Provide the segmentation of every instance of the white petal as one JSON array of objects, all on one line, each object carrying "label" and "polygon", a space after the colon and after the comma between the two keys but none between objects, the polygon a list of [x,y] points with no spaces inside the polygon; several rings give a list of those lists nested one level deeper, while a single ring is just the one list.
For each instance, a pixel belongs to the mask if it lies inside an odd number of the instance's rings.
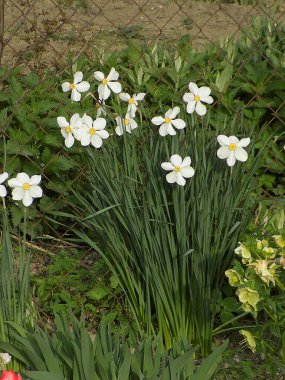
[{"label": "white petal", "polygon": [[188,178],[192,177],[195,173],[195,170],[190,166],[186,166],[188,167],[182,167],[181,169],[181,173],[183,177]]},{"label": "white petal", "polygon": [[233,136],[229,136],[229,144],[238,144],[239,143],[239,139],[237,137]]},{"label": "white petal", "polygon": [[134,118],[136,113],[137,109],[136,105],[133,103],[134,104],[129,104],[128,107],[128,112],[129,112],[131,117]]},{"label": "white petal", "polygon": [[179,173],[178,171],[176,180],[177,184],[178,184],[182,186],[184,186],[186,184],[186,180],[185,180],[180,172]]},{"label": "white petal", "polygon": [[95,133],[103,139],[107,139],[109,136],[109,135],[108,131],[104,130],[99,130]]},{"label": "white petal", "polygon": [[96,133],[96,134],[91,137],[91,144],[96,148],[100,148],[102,145],[103,141],[101,137]]},{"label": "white petal", "polygon": [[166,175],[166,179],[168,183],[175,183],[177,179],[177,173],[173,171],[171,172]]},{"label": "white petal", "polygon": [[90,144],[91,140],[91,135],[88,131],[87,133],[83,133],[81,136],[81,137],[80,141],[82,146],[88,146]]},{"label": "white petal", "polygon": [[228,146],[222,146],[218,149],[217,154],[217,155],[220,159],[224,159],[229,157],[230,153],[230,148],[229,150]]},{"label": "white petal", "polygon": [[7,191],[5,187],[6,186],[0,185],[0,197],[5,197],[7,195]]},{"label": "white petal", "polygon": [[13,200],[22,200],[24,196],[25,190],[21,187],[17,187],[15,188],[14,188],[12,192],[12,196]]},{"label": "white petal", "polygon": [[90,86],[89,82],[85,81],[82,82],[78,84],[76,84],[76,87],[75,87],[77,91],[81,92],[85,92],[89,90]]},{"label": "white petal", "polygon": [[110,81],[117,81],[119,77],[119,73],[114,69],[116,68],[111,68],[111,70],[108,76],[107,75],[107,80]]},{"label": "white petal", "polygon": [[192,93],[185,93],[183,96],[183,101],[186,102],[194,101],[194,94]]},{"label": "white petal", "polygon": [[187,105],[187,108],[186,109],[187,113],[192,114],[194,112],[196,104],[197,103],[193,100],[194,101],[190,101]]},{"label": "white petal", "polygon": [[172,119],[173,119],[177,116],[180,111],[180,108],[178,107],[174,107],[172,111],[170,116],[168,116]]},{"label": "white petal", "polygon": [[239,147],[245,147],[249,145],[250,143],[250,138],[244,138],[240,140],[239,143],[235,144]]},{"label": "white petal", "polygon": [[163,162],[161,165],[161,167],[165,170],[173,170],[174,168],[174,166],[169,162]]},{"label": "white petal", "polygon": [[106,126],[106,120],[103,118],[99,118],[95,120],[94,120],[93,124],[93,128],[97,130],[101,130],[105,128]]},{"label": "white petal", "polygon": [[222,145],[228,146],[230,143],[229,138],[227,136],[223,135],[219,135],[217,138],[217,140],[220,144],[220,145],[224,146]]},{"label": "white petal", "polygon": [[173,127],[171,123],[166,124],[168,125],[167,129],[167,133],[172,136],[177,134],[176,133],[176,132]]},{"label": "white petal", "polygon": [[71,93],[71,99],[74,101],[80,101],[81,97],[81,94],[76,90],[78,89],[74,88]]},{"label": "white petal", "polygon": [[83,80],[83,73],[80,71],[79,71],[75,73],[74,76],[74,84],[77,84]]},{"label": "white petal", "polygon": [[165,118],[161,117],[163,116],[157,116],[159,117],[155,117],[151,119],[151,122],[155,125],[161,125],[163,122],[164,124]]},{"label": "white petal", "polygon": [[182,160],[181,156],[180,156],[176,154],[174,155],[172,155],[170,159],[170,162],[175,166],[180,166],[182,164]]},{"label": "white petal", "polygon": [[169,109],[165,114],[165,118],[170,117],[170,119],[173,112],[173,109]]},{"label": "white petal", "polygon": [[132,119],[129,119],[129,125],[131,129],[134,129],[138,127],[138,125],[136,121]]},{"label": "white petal", "polygon": [[124,101],[128,101],[130,99],[130,95],[127,93],[120,93],[119,96],[120,99]]},{"label": "white petal", "polygon": [[205,106],[199,101],[196,104],[196,105],[195,109],[198,115],[203,116],[206,114],[207,110]]},{"label": "white petal", "polygon": [[191,158],[188,156],[186,156],[183,160],[181,165],[179,166],[182,168],[187,167],[185,166],[190,166],[191,162]]},{"label": "white petal", "polygon": [[189,85],[189,89],[194,95],[198,95],[198,87],[194,82],[190,82]]},{"label": "white petal", "polygon": [[168,134],[168,128],[169,124],[168,123],[164,123],[160,126],[159,130],[159,134],[164,137],[165,136]]},{"label": "white petal", "polygon": [[72,116],[70,120],[70,125],[73,127],[76,123],[77,125],[78,120],[80,120],[80,117],[78,113],[77,113],[73,115]]},{"label": "white petal", "polygon": [[72,147],[74,143],[74,138],[72,134],[73,133],[68,133],[67,137],[65,139],[65,146],[68,148]]},{"label": "white petal", "polygon": [[107,84],[110,89],[115,93],[116,93],[116,94],[121,92],[122,88],[121,84],[118,82],[108,82],[108,84]]},{"label": "white petal", "polygon": [[18,178],[13,178],[9,180],[8,181],[8,185],[11,187],[21,187],[22,185],[22,183],[18,180],[16,179]]},{"label": "white petal", "polygon": [[31,196],[29,191],[24,191],[23,202],[24,206],[28,207],[33,203],[33,199],[32,196]]},{"label": "white petal", "polygon": [[236,161],[235,154],[234,156],[234,151],[230,151],[230,154],[228,158],[227,159],[227,163],[230,167],[234,166],[234,165]]},{"label": "white petal", "polygon": [[29,184],[30,186],[37,185],[41,182],[41,175],[33,175],[30,180]]},{"label": "white petal", "polygon": [[17,174],[16,178],[21,184],[28,183],[30,182],[30,178],[26,173],[20,172],[22,173]]},{"label": "white petal", "polygon": [[211,89],[209,87],[203,86],[199,88],[198,91],[198,96],[202,97],[200,98],[208,97],[210,95],[211,91]]},{"label": "white petal", "polygon": [[118,125],[118,126],[122,127],[123,123],[122,124],[122,120],[118,115],[115,119],[115,120]]},{"label": "white petal", "polygon": [[134,99],[137,101],[142,101],[144,98],[146,94],[147,93],[140,93],[136,95],[134,95]]},{"label": "white petal", "polygon": [[98,87],[98,91],[99,97],[100,100],[104,100],[108,99],[111,93],[111,92],[107,85],[101,83]]},{"label": "white petal", "polygon": [[69,82],[65,82],[61,85],[62,87],[63,92],[67,92],[71,90],[70,83]]},{"label": "white petal", "polygon": [[212,104],[214,100],[212,100],[214,99],[210,96],[206,97],[201,97],[201,101],[207,103],[208,104]]},{"label": "white petal", "polygon": [[59,127],[64,128],[68,126],[69,124],[66,119],[67,118],[63,117],[59,116],[61,117],[57,117],[57,122],[59,126]]},{"label": "white petal", "polygon": [[0,177],[0,185],[2,183],[8,178],[9,174],[6,172],[5,172],[1,174]]},{"label": "white petal", "polygon": [[105,77],[103,73],[99,71],[95,71],[97,72],[94,72],[94,75],[95,79],[101,82]]},{"label": "white petal", "polygon": [[120,126],[117,126],[115,129],[116,134],[119,136],[121,136],[123,133],[123,128],[120,124]]},{"label": "white petal", "polygon": [[241,147],[236,147],[238,148],[234,151],[234,155],[237,160],[243,162],[247,161],[248,157],[248,155],[246,151]]},{"label": "white petal", "polygon": [[93,124],[93,119],[89,116],[85,114],[82,118],[82,123],[90,128],[92,128]]},{"label": "white petal", "polygon": [[186,124],[184,120],[180,119],[174,119],[176,120],[172,120],[172,125],[174,125],[177,129],[181,129],[185,128]]},{"label": "white petal", "polygon": [[38,198],[42,197],[43,193],[41,187],[37,186],[31,186],[29,190],[28,191],[33,198]]}]

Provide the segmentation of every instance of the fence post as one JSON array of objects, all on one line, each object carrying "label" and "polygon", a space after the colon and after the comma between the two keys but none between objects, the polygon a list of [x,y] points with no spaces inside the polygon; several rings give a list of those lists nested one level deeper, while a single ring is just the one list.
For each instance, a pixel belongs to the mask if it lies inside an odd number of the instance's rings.
[{"label": "fence post", "polygon": [[4,8],[5,0],[0,0],[0,65],[1,63],[2,56],[4,45]]}]

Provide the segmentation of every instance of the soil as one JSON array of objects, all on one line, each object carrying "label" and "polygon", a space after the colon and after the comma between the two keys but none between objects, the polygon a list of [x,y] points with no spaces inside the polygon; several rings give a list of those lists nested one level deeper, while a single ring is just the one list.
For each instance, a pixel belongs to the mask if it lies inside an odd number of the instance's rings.
[{"label": "soil", "polygon": [[[191,36],[193,46],[199,50],[210,42],[217,43],[223,38],[229,37],[238,38],[241,29],[246,28],[255,17],[265,15],[274,20],[276,27],[285,20],[285,6],[283,1],[276,0],[263,2],[257,0],[254,5],[243,5],[218,2],[211,2],[186,0],[37,0],[8,0],[5,4],[4,41],[5,45],[1,63],[9,65],[23,64],[27,67],[43,69],[50,66],[63,67],[66,63],[64,58],[69,50],[73,57],[84,52],[92,55],[97,49],[120,49],[126,45],[126,41],[132,40],[136,43],[143,41],[150,43],[159,40],[166,40],[173,45],[177,39],[184,35]],[[239,0],[243,3],[253,3],[254,1]]]}]

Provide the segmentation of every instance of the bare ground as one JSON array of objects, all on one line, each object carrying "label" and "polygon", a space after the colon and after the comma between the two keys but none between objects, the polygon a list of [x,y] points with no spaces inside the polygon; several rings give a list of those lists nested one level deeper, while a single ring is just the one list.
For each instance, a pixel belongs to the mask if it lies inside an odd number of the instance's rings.
[{"label": "bare ground", "polygon": [[34,0],[8,0],[5,4],[5,28],[4,40],[5,46],[1,63],[10,65],[23,64],[30,68],[43,69],[51,65],[64,66],[65,62],[64,58],[69,50],[76,56],[84,51],[90,54],[99,48],[116,50],[125,46],[126,41],[131,39],[138,43],[142,41],[152,42],[158,40],[168,40],[170,45],[183,35],[190,35],[194,47],[199,50],[210,42],[219,43],[221,38],[229,37],[238,38],[242,28],[246,28],[255,16],[264,15],[274,20],[276,27],[285,20],[285,6],[283,1],[275,0],[265,2],[263,7],[263,1],[257,1],[255,5],[244,5],[185,0]]}]

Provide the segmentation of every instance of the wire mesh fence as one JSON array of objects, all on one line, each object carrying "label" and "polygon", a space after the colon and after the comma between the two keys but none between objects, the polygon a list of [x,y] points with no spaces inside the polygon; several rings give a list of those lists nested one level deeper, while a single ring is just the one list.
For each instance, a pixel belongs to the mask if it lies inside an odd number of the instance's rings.
[{"label": "wire mesh fence", "polygon": [[[240,83],[248,82],[249,76],[245,76],[246,65],[251,62],[254,55],[270,37],[270,28],[275,30],[284,41],[285,4],[280,1],[243,1],[231,3],[220,1],[164,0],[157,1],[146,0],[2,0],[0,8],[0,50],[2,67],[1,80],[1,91],[10,86],[15,95],[10,106],[5,105],[6,99],[4,95],[0,98],[1,112],[1,132],[6,152],[2,168],[9,167],[15,174],[24,161],[32,166],[34,172],[42,175],[49,192],[53,193],[46,204],[44,200],[41,209],[32,214],[35,237],[40,237],[42,249],[46,238],[50,239],[60,248],[64,238],[69,236],[75,223],[59,224],[59,229],[47,217],[49,210],[63,211],[61,200],[67,201],[68,193],[78,181],[84,182],[85,170],[84,166],[74,169],[73,164],[76,166],[71,154],[58,143],[59,136],[50,136],[48,119],[53,119],[60,114],[61,102],[55,95],[53,99],[35,104],[37,97],[42,99],[36,91],[41,84],[49,81],[52,73],[62,77],[82,55],[95,62],[107,52],[119,52],[130,44],[138,53],[137,62],[144,58],[140,45],[152,46],[159,41],[165,49],[179,50],[179,40],[186,38],[194,53],[206,50],[210,43],[213,47],[213,52],[207,63],[208,68],[216,62],[225,46],[229,46],[233,49],[241,35],[246,36],[251,24],[256,20],[267,19],[268,33],[257,43],[249,32],[247,42],[252,48],[235,64],[229,54],[222,62],[235,66],[229,80],[239,79]],[[285,57],[279,62],[283,70],[277,70],[270,55],[262,52],[262,61],[266,61],[270,68],[262,79],[264,87],[274,78],[281,83],[285,83]],[[284,113],[282,114],[285,99],[280,99],[278,106],[267,103],[271,117],[266,121],[270,126],[277,122],[285,127]],[[257,90],[247,101],[245,107],[256,101],[263,102],[266,95]],[[28,77],[24,81],[26,87],[20,86],[16,79],[9,80],[15,70],[20,70],[21,74]],[[64,174],[71,173],[73,178],[67,181],[65,175],[50,175],[60,168],[64,168]],[[26,115],[34,111],[36,116],[33,121],[26,122]],[[197,73],[197,79],[201,78],[202,69],[194,66],[190,69]],[[17,213],[12,211],[12,218],[17,226]],[[157,87],[163,79],[162,73],[156,82]],[[53,150],[49,149],[49,144],[55,144]],[[36,80],[31,73],[36,73]],[[23,130],[18,126],[23,124]]]}]

